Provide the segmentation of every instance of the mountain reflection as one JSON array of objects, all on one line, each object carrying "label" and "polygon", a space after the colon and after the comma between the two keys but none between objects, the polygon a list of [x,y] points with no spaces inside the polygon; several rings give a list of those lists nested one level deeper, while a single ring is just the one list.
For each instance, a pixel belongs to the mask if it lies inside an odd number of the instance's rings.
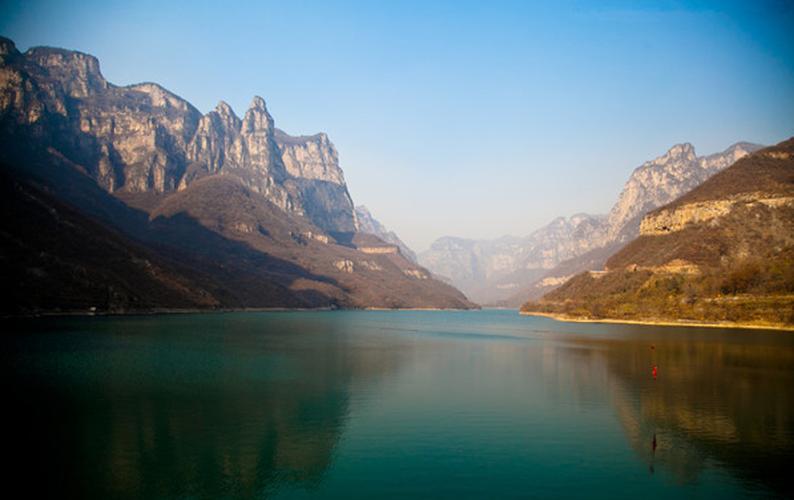
[{"label": "mountain reflection", "polygon": [[277,496],[380,497],[386,492],[395,497],[575,498],[609,490],[627,498],[668,498],[678,496],[791,496],[787,474],[794,451],[794,337],[781,333],[571,324],[525,319],[510,312],[332,312],[324,313],[253,313],[114,318],[38,320],[21,327],[6,324],[2,358],[6,427],[12,458],[5,471],[15,485],[24,485],[29,496],[84,498],[240,498]]},{"label": "mountain reflection", "polygon": [[[58,364],[48,364],[49,358],[26,351],[11,354],[18,366],[11,381],[12,407],[18,410],[13,419],[12,449],[30,454],[16,460],[17,473],[40,479],[32,481],[33,489],[68,492],[78,497],[140,497],[147,498],[197,496],[208,498],[265,496],[281,486],[298,483],[307,489],[317,485],[332,461],[333,450],[344,429],[350,403],[350,384],[367,383],[398,367],[401,349],[350,348],[332,323],[317,334],[326,335],[326,341],[313,344],[315,333],[296,334],[288,324],[277,335],[253,336],[241,322],[211,325],[202,334],[175,326],[167,346],[149,340],[163,337],[164,327],[143,322],[134,329],[120,323],[111,337],[72,334],[45,339],[40,348],[57,341],[57,350],[74,350],[74,356],[60,356]],[[35,361],[36,367],[25,367],[25,361]]]},{"label": "mountain reflection", "polygon": [[[647,464],[650,472],[666,471],[679,483],[696,483],[709,463],[728,468],[743,480],[771,488],[779,493],[793,491],[787,478],[788,458],[794,449],[794,394],[791,390],[794,379],[794,354],[790,348],[780,348],[768,340],[760,340],[769,333],[745,332],[758,337],[757,344],[745,337],[737,342],[737,331],[723,334],[718,331],[682,334],[663,329],[650,334],[646,328],[621,338],[599,339],[592,337],[579,339],[574,343],[578,348],[587,347],[594,357],[604,359],[609,373],[608,385],[612,402],[632,449]],[[658,366],[658,377],[653,378],[653,366]]]}]

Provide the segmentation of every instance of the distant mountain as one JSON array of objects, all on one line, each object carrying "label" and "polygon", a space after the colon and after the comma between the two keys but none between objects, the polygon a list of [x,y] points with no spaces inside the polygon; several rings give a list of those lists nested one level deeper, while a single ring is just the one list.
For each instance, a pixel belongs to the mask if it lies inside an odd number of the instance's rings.
[{"label": "distant mountain", "polygon": [[[462,294],[401,255],[395,245],[358,231],[357,218],[334,147],[325,134],[293,137],[276,128],[263,99],[256,96],[242,119],[223,101],[205,116],[185,100],[152,82],[120,87],[106,82],[93,55],[39,46],[21,54],[9,39],[0,38],[0,157],[5,191],[19,195],[8,202],[19,218],[1,222],[6,239],[0,251],[0,264],[5,275],[36,277],[25,286],[53,289],[38,303],[35,294],[6,301],[2,310],[17,312],[57,309],[80,310],[92,307],[114,311],[149,309],[156,307],[472,307]],[[59,245],[59,237],[46,240],[26,228],[26,207],[51,207],[38,215],[56,214],[56,220],[47,221],[69,244]],[[95,235],[90,238],[67,238],[66,220],[79,229],[76,234]],[[95,241],[95,248],[82,248],[81,242]],[[54,262],[69,264],[55,273]],[[104,261],[97,259],[98,248],[107,254]],[[71,296],[54,292],[79,289]],[[69,219],[57,219],[62,210]]]},{"label": "distant mountain", "polygon": [[757,325],[794,325],[794,138],[746,156],[671,203],[650,212],[641,220],[639,236],[606,261],[606,270],[580,273],[538,301],[525,304],[522,311],[548,313],[571,318],[659,321],[729,322]]},{"label": "distant mountain", "polygon": [[402,255],[411,261],[417,263],[417,256],[398,236],[395,232],[389,230],[374,217],[365,205],[360,205],[355,207],[355,211],[359,232],[372,234],[378,237],[385,242],[395,245],[399,248]]},{"label": "distant mountain", "polygon": [[561,261],[579,254],[601,243],[604,237],[604,217],[585,214],[578,214],[568,218],[557,218],[546,226],[523,238],[508,236],[494,240],[472,240],[445,236],[435,241],[428,250],[419,255],[420,263],[438,275],[447,277],[473,300],[480,303],[492,303],[514,294],[523,286],[534,281]]},{"label": "distant mountain", "polygon": [[620,197],[607,216],[580,214],[567,219],[559,218],[525,238],[505,237],[495,240],[466,240],[448,237],[441,238],[432,244],[429,250],[418,255],[420,263],[436,274],[446,276],[472,299],[481,303],[517,307],[529,298],[536,298],[565,282],[568,278],[585,269],[599,269],[610,255],[637,235],[641,218],[649,211],[673,200],[739,159],[763,146],[746,143],[737,143],[720,153],[702,157],[697,157],[691,144],[674,145],[667,153],[636,168],[626,183]]}]

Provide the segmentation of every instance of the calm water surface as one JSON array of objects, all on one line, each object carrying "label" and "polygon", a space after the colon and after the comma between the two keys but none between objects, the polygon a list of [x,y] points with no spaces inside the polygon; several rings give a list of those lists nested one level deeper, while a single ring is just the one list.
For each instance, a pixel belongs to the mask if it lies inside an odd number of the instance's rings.
[{"label": "calm water surface", "polygon": [[6,489],[21,485],[29,497],[46,490],[65,498],[387,498],[519,498],[530,497],[715,498],[789,496],[794,492],[794,334],[778,332],[560,323],[544,318],[519,317],[514,311],[438,312],[383,312],[242,313],[137,317],[45,319],[3,323],[4,448],[10,460],[3,466]]}]

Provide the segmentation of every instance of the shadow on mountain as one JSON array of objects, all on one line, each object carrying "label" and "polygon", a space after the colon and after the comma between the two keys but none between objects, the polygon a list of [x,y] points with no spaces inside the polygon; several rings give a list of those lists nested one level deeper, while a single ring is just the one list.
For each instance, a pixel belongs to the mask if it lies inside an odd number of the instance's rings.
[{"label": "shadow on mountain", "polygon": [[[252,248],[248,243],[229,239],[201,225],[198,221],[183,213],[151,220],[146,212],[132,208],[103,190],[67,160],[52,153],[33,153],[8,146],[3,155],[4,221],[3,272],[11,301],[4,304],[3,310],[11,313],[60,310],[132,311],[160,308],[335,307],[338,299],[310,287],[297,290],[290,288],[298,279],[342,289],[332,278],[312,273],[296,264]],[[23,288],[25,293],[14,292],[14,286]]]}]

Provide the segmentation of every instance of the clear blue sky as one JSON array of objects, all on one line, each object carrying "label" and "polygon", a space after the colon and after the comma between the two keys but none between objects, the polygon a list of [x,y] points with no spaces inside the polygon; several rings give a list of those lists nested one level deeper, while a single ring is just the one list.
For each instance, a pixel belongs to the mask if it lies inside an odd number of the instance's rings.
[{"label": "clear blue sky", "polygon": [[355,202],[368,205],[373,213],[419,251],[441,235],[487,238],[506,234],[525,235],[558,215],[607,212],[632,169],[678,142],[692,142],[700,154],[715,152],[741,140],[772,144],[794,134],[794,9],[791,2],[634,2],[467,2],[463,1],[303,2],[35,1],[0,3],[0,33],[15,40],[22,50],[35,45],[54,45],[98,55],[104,75],[116,85],[155,80],[208,112],[222,98],[241,115],[255,93],[264,96],[278,126],[293,134],[325,131],[335,143]]}]

